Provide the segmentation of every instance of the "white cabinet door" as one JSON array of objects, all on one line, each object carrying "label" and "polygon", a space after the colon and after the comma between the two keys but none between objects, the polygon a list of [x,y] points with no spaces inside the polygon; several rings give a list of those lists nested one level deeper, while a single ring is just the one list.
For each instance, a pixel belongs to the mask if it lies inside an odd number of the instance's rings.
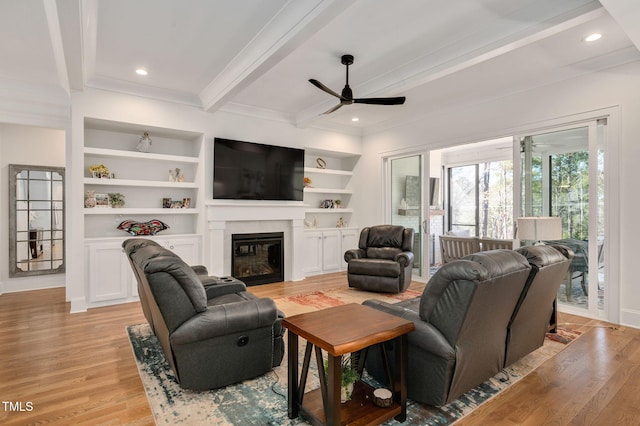
[{"label": "white cabinet door", "polygon": [[344,271],[347,267],[347,264],[344,260],[344,254],[347,250],[354,249],[358,249],[359,238],[359,234],[357,229],[345,229],[341,231],[341,262],[342,268]]},{"label": "white cabinet door", "polygon": [[322,251],[323,257],[322,268],[324,273],[338,271],[341,266],[341,250],[340,231],[336,230],[337,231],[323,231],[323,237]]},{"label": "white cabinet door", "polygon": [[304,274],[309,276],[322,273],[322,249],[323,245],[322,232],[318,231],[309,231],[304,233],[304,248],[305,252],[304,257],[304,268],[303,270]]},{"label": "white cabinet door", "polygon": [[191,266],[202,264],[200,237],[195,236],[193,237],[174,237],[176,238],[168,237],[158,238],[156,241],[164,247],[172,251],[182,259],[186,263]]},{"label": "white cabinet door", "polygon": [[126,299],[129,295],[129,289],[132,284],[133,273],[127,259],[123,252],[120,242],[104,242],[100,243],[91,243],[88,247],[88,257],[87,272],[89,284],[89,298],[90,302],[100,302],[121,299]]}]

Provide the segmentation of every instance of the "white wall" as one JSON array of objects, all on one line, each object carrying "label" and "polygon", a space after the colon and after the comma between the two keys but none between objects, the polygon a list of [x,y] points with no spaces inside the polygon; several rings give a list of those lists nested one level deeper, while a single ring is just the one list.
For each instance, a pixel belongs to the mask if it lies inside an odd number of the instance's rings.
[{"label": "white wall", "polygon": [[8,204],[9,196],[9,181],[8,164],[14,164],[65,167],[65,132],[62,130],[34,127],[22,125],[0,123],[0,201],[0,212],[0,241],[4,242],[0,246],[0,293],[65,286],[65,274],[59,274],[31,277],[9,278],[8,253],[9,208]]},{"label": "white wall", "polygon": [[520,131],[542,128],[555,120],[570,122],[580,115],[598,115],[598,110],[613,107],[619,112],[619,126],[609,130],[619,136],[617,157],[612,160],[619,163],[619,167],[609,170],[607,178],[617,183],[617,187],[607,188],[613,198],[619,190],[619,201],[609,213],[609,224],[619,225],[620,232],[614,227],[609,233],[612,253],[620,253],[609,261],[620,284],[620,292],[611,303],[615,307],[614,318],[619,316],[620,323],[640,328],[640,286],[636,285],[637,234],[638,224],[634,217],[640,209],[640,198],[636,196],[637,169],[640,158],[640,119],[640,62],[636,61],[625,65],[525,92],[503,97],[475,107],[470,106],[441,114],[423,117],[418,122],[366,137],[361,165],[372,172],[366,181],[360,182],[359,192],[366,192],[371,195],[356,206],[361,212],[359,222],[362,227],[380,222],[384,216],[382,210],[383,201],[381,159],[387,153],[410,148],[423,149],[433,149],[465,143],[511,135]]}]

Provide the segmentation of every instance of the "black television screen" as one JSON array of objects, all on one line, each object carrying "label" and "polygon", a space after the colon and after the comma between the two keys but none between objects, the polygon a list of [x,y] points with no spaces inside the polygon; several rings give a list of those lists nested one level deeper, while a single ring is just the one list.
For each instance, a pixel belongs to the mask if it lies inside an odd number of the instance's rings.
[{"label": "black television screen", "polygon": [[304,150],[300,149],[253,143],[220,138],[214,138],[213,199],[284,200],[303,201],[304,158]]}]

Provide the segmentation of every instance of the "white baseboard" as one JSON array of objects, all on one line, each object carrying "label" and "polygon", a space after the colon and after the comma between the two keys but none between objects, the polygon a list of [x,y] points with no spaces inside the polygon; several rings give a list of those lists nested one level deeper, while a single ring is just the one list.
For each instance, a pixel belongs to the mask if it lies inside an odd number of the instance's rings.
[{"label": "white baseboard", "polygon": [[636,310],[625,309],[621,309],[620,314],[621,314],[620,319],[621,325],[640,329],[640,311]]}]

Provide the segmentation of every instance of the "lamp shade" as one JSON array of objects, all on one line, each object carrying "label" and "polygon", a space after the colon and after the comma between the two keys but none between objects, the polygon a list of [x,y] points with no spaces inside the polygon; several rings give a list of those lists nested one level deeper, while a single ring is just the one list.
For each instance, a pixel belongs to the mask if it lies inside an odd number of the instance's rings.
[{"label": "lamp shade", "polygon": [[541,241],[542,240],[557,240],[562,238],[562,225],[561,218],[557,217],[522,217],[517,219],[517,235],[518,239],[523,240]]}]

